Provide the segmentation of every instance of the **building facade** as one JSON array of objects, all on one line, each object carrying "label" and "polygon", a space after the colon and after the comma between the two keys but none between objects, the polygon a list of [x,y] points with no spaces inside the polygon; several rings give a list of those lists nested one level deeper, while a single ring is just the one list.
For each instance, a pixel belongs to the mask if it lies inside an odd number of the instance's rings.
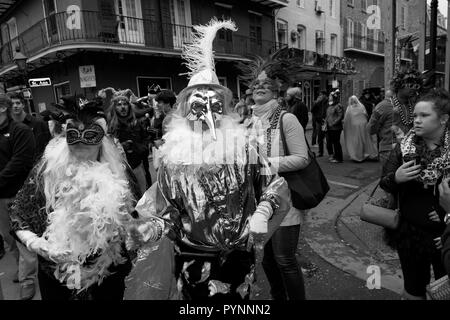
[{"label": "building facade", "polygon": [[[342,0],[341,5],[341,24],[343,28],[343,38],[344,56],[355,61],[356,72],[353,76],[349,77],[345,85],[346,99],[353,95],[360,96],[364,88],[381,88],[385,86],[385,68],[386,34],[391,26],[386,23],[386,16],[389,9],[388,1],[378,0]],[[418,50],[417,46],[421,29],[419,19],[421,8],[424,4],[423,0],[398,0],[397,5],[397,36],[398,40],[396,49],[399,56],[399,68],[418,68]]]},{"label": "building facade", "polygon": [[341,20],[341,8],[339,0],[319,0],[315,1],[299,0],[291,0],[287,6],[278,10],[276,14],[276,38],[278,42],[287,46],[285,55],[293,57],[305,66],[294,77],[296,84],[303,89],[305,103],[311,108],[314,101],[322,90],[331,90],[333,86],[342,86],[348,71],[352,69],[352,62],[342,59],[342,32],[340,24]]},{"label": "building facade", "polygon": [[[214,16],[221,18],[233,18],[239,30],[235,32],[220,31],[213,46],[216,52],[217,73],[221,82],[226,85],[237,95],[242,91],[236,61],[248,60],[247,55],[255,54],[266,56],[282,48],[275,42],[274,10],[287,5],[287,0],[223,0],[215,2],[206,0],[12,0],[6,0],[10,3],[0,15],[1,42],[0,59],[0,79],[10,91],[20,89],[28,79],[50,78],[51,86],[31,88],[35,112],[42,112],[62,96],[75,93],[93,97],[98,90],[109,86],[122,89],[129,88],[138,96],[147,95],[147,88],[154,84],[178,92],[187,86],[186,69],[181,60],[181,49],[184,43],[190,42],[192,25],[206,23]],[[20,69],[16,59],[19,52],[27,58],[26,70]]]}]

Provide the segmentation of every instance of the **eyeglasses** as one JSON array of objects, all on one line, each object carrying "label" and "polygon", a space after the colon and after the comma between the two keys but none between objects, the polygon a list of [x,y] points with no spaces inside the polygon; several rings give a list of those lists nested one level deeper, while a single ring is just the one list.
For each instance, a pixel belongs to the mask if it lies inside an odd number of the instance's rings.
[{"label": "eyeglasses", "polygon": [[253,84],[252,88],[253,90],[262,89],[272,89],[273,87],[273,83],[269,81],[265,80],[266,81],[258,81]]}]

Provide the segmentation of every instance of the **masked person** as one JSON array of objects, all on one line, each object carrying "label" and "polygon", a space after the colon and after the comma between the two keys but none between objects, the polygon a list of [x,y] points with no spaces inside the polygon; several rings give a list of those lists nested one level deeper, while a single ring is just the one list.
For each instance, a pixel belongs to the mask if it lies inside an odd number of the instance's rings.
[{"label": "masked person", "polygon": [[[188,86],[177,97],[177,108],[163,138],[166,142],[161,147],[161,161],[156,184],[142,198],[136,209],[143,218],[143,224],[137,228],[143,240],[160,241],[159,250],[142,250],[137,263],[127,282],[126,299],[155,299],[154,289],[169,272],[175,277],[175,297],[193,300],[247,299],[254,285],[255,259],[250,239],[265,234],[270,238],[270,232],[289,209],[289,193],[285,180],[265,170],[253,146],[248,143],[245,130],[237,122],[237,115],[232,114],[232,95],[230,90],[219,83],[215,70],[212,43],[217,32],[222,28],[237,30],[232,21],[218,21],[213,19],[208,26],[195,26],[196,33],[191,45],[185,47],[183,55],[190,70],[190,80]],[[161,265],[162,274],[155,276],[154,269],[150,265],[162,260],[160,256],[173,255],[176,250],[174,265],[171,258]],[[173,245],[167,245],[167,239],[172,239]],[[167,294],[158,298],[169,299]]]},{"label": "masked person", "polygon": [[[131,171],[127,165],[125,159],[110,138],[106,136],[106,122],[102,107],[95,102],[78,101],[71,106],[63,105],[66,122],[65,137],[54,138],[47,147],[41,160],[32,171],[27,181],[18,194],[11,208],[12,228],[18,238],[29,250],[38,254],[39,264],[38,277],[42,300],[121,300],[124,292],[124,279],[132,267],[125,246],[125,227],[132,218],[129,213],[133,211],[136,199],[140,195]],[[76,99],[65,99],[72,102]]]}]

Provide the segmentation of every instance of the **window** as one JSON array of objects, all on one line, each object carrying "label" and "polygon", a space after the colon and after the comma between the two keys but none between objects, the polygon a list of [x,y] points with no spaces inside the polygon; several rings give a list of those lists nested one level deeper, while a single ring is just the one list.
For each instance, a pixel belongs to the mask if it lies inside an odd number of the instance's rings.
[{"label": "window", "polygon": [[348,48],[352,48],[354,45],[354,23],[351,19],[347,19],[347,46]]},{"label": "window", "polygon": [[249,25],[250,23],[249,29],[249,33],[250,41],[259,45],[263,44],[262,43],[262,20],[261,15],[256,14],[252,13],[249,13]]},{"label": "window", "polygon": [[354,0],[347,0],[347,5],[350,7],[354,7]]},{"label": "window", "polygon": [[171,78],[167,77],[154,77],[138,76],[137,78],[138,96],[140,97],[148,94],[148,88],[153,87],[159,86],[163,91],[165,89],[169,90],[173,90],[172,87],[172,82]]},{"label": "window", "polygon": [[49,36],[52,36],[57,34],[58,32],[57,28],[56,13],[56,7],[55,0],[44,0],[44,7],[47,26]]},{"label": "window", "polygon": [[286,21],[282,20],[278,20],[277,23],[277,38],[279,43],[283,44],[287,44],[288,42],[288,25]]},{"label": "window", "polygon": [[296,0],[297,6],[301,8],[304,8],[305,6],[305,0]]},{"label": "window", "polygon": [[400,26],[404,29],[406,29],[407,12],[407,8],[404,6],[403,5],[400,9]]},{"label": "window", "polygon": [[337,45],[338,41],[337,40],[337,35],[335,34],[331,34],[331,42],[330,40],[331,45],[331,49],[330,54],[333,56],[337,56],[337,50],[338,52]]},{"label": "window", "polygon": [[361,11],[365,13],[367,12],[367,6],[368,8],[367,1],[368,0],[361,0]]},{"label": "window", "polygon": [[361,23],[361,49],[365,50],[367,47],[367,43],[368,31],[367,25],[365,23]]},{"label": "window", "polygon": [[[216,4],[216,16],[219,18],[217,19],[226,20],[231,18],[231,7],[224,7],[226,6]],[[222,29],[218,31],[218,36],[217,34],[218,39],[227,41],[228,42],[232,42],[232,31],[230,30],[226,30]]]},{"label": "window", "polygon": [[69,80],[65,82],[59,83],[58,84],[54,84],[54,90],[56,102],[59,103],[60,98],[66,96],[71,95],[70,84]]},{"label": "window", "polygon": [[319,54],[324,54],[324,43],[325,39],[324,36],[324,32],[320,30],[317,30],[316,33],[316,52]]},{"label": "window", "polygon": [[298,37],[298,48],[301,50],[306,50],[306,38],[307,34],[306,31],[306,27],[302,25],[298,25],[297,27]]},{"label": "window", "polygon": [[335,16],[336,18],[336,11],[335,0],[329,0],[329,8],[330,16],[334,18]]}]

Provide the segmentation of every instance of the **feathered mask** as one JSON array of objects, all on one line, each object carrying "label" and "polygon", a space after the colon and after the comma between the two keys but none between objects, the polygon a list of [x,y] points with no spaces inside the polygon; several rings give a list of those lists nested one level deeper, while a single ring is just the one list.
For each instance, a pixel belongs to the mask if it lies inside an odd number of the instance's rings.
[{"label": "feathered mask", "polygon": [[190,121],[201,121],[207,124],[214,140],[216,140],[216,123],[226,112],[228,101],[231,101],[232,94],[229,89],[221,85],[216,74],[214,56],[213,43],[218,31],[224,29],[235,31],[237,30],[235,23],[232,20],[220,21],[214,18],[206,25],[202,25],[194,26],[194,32],[192,36],[192,43],[184,46],[182,54],[182,58],[186,61],[184,64],[188,69],[189,84],[180,94],[179,107],[177,112]]}]

